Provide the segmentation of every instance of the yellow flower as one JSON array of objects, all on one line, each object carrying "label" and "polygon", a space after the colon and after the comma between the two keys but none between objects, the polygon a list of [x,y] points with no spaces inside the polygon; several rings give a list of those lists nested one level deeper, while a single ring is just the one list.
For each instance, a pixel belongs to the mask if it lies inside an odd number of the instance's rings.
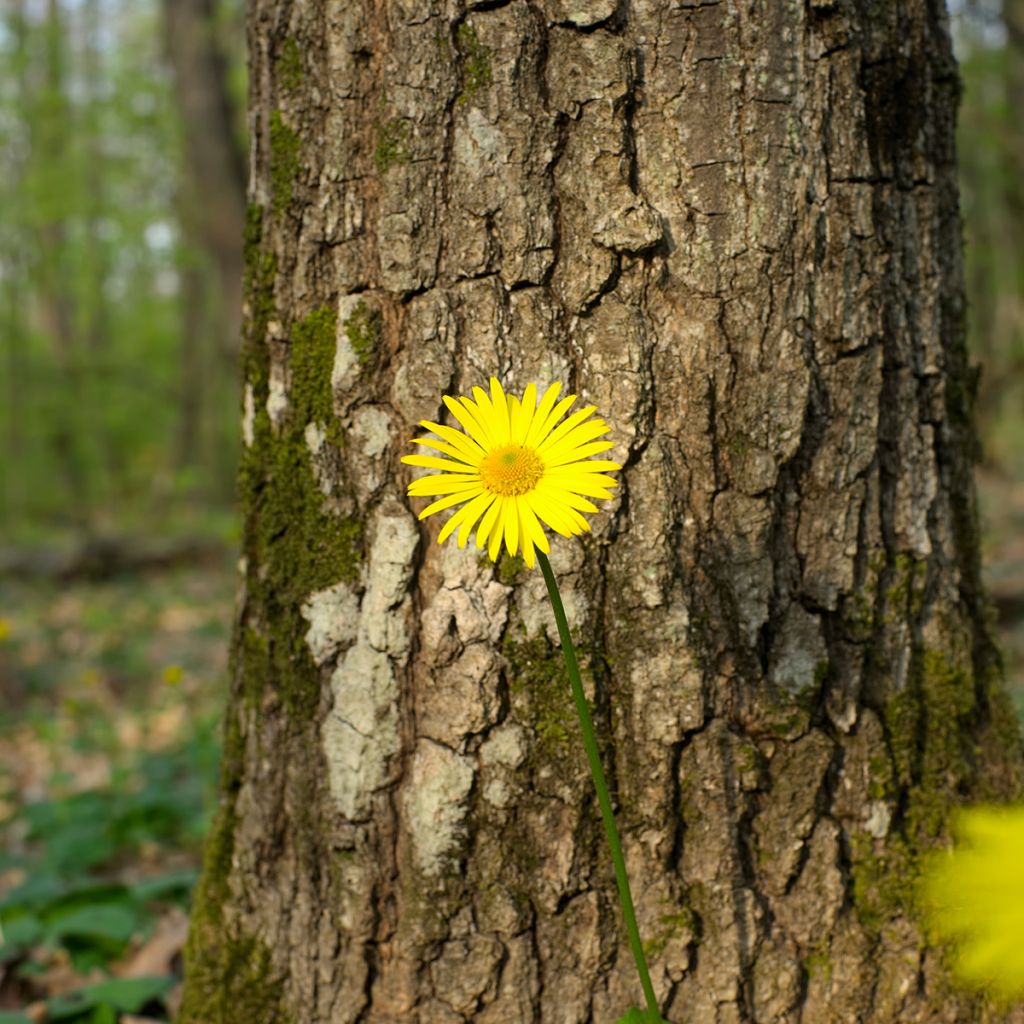
[{"label": "yellow flower", "polygon": [[165,667],[162,672],[162,678],[166,684],[175,685],[181,682],[184,676],[184,670],[179,664],[170,664]]},{"label": "yellow flower", "polygon": [[584,514],[599,511],[587,497],[608,499],[617,483],[607,472],[622,468],[615,462],[591,458],[613,447],[613,442],[598,439],[610,430],[601,419],[590,419],[596,407],[588,406],[562,419],[576,400],[574,394],[557,401],[561,385],[552,383],[537,402],[537,386],[528,384],[521,400],[514,396],[507,397],[497,379],[490,378],[490,396],[480,387],[473,388],[473,398],[443,396],[443,401],[463,430],[426,421],[420,423],[435,436],[413,439],[417,443],[449,457],[412,455],[401,458],[407,464],[442,471],[413,481],[408,488],[410,496],[439,498],[421,511],[420,519],[456,505],[462,505],[440,531],[438,541],[443,542],[458,528],[458,546],[464,547],[475,525],[477,548],[487,547],[490,560],[495,561],[503,543],[512,556],[520,549],[529,567],[535,564],[535,548],[547,554],[551,549],[541,524],[566,537],[591,529]]},{"label": "yellow flower", "polygon": [[933,857],[924,878],[924,896],[933,928],[939,937],[955,942],[954,970],[965,983],[985,988],[1001,999],[1013,999],[1024,994],[1024,808],[975,808],[963,812],[958,819],[956,831],[960,841],[953,851]]}]

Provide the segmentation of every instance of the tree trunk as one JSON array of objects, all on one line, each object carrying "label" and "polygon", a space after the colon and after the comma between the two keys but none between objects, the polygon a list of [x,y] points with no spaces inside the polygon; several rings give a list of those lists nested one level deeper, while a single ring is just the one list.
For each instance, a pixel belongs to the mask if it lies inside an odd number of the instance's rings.
[{"label": "tree trunk", "polygon": [[1017,795],[1021,754],[982,594],[972,484],[971,373],[966,363],[953,135],[958,80],[937,2],[560,0],[462,5],[255,0],[249,11],[254,158],[249,222],[243,434],[244,565],[225,738],[223,797],[194,911],[182,1021],[408,1022],[612,1022],[639,996],[540,573],[433,542],[443,516],[416,524],[399,462],[418,420],[442,415],[441,393],[460,394],[497,372],[513,389],[558,378],[599,407],[620,441],[621,495],[583,541],[554,540],[552,555],[595,702],[640,920],[665,1018],[675,1022],[953,1022],[1020,1019],[949,992],[940,955],[924,948],[913,901],[918,854],[944,841],[950,809],[963,800]]},{"label": "tree trunk", "polygon": [[[245,181],[242,155],[235,141],[235,119],[227,84],[226,61],[218,46],[215,32],[216,0],[163,0],[162,11],[168,57],[174,74],[175,92],[183,126],[187,173],[185,187],[193,192],[188,199],[200,212],[196,231],[217,271],[220,287],[222,350],[237,358],[240,321]],[[192,234],[192,225],[185,225],[187,236]]]}]

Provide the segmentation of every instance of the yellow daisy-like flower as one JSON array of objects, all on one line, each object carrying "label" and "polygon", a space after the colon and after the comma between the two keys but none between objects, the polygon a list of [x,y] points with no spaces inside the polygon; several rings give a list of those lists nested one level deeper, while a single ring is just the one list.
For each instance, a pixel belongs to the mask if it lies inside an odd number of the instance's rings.
[{"label": "yellow daisy-like flower", "polygon": [[963,811],[957,821],[958,843],[954,850],[934,857],[925,873],[923,894],[933,928],[938,937],[955,942],[954,970],[965,983],[984,988],[1003,1000],[1011,1000],[1024,995],[1024,808],[998,808],[982,807]]},{"label": "yellow daisy-like flower", "polygon": [[621,469],[618,463],[591,457],[613,447],[612,441],[596,440],[609,432],[603,420],[590,418],[597,407],[587,406],[563,418],[577,398],[573,394],[558,401],[561,384],[552,383],[538,402],[536,385],[528,384],[521,400],[505,393],[497,379],[490,378],[490,396],[480,387],[473,388],[473,398],[443,396],[443,401],[463,430],[426,421],[420,423],[435,436],[413,439],[415,443],[447,456],[413,455],[402,457],[404,463],[441,471],[409,484],[409,496],[438,497],[419,514],[420,519],[456,505],[462,505],[440,531],[439,542],[443,542],[458,528],[458,546],[464,547],[475,525],[477,548],[487,547],[490,559],[495,562],[503,542],[512,556],[520,549],[528,567],[535,565],[535,548],[545,553],[551,551],[542,523],[563,536],[572,536],[591,529],[584,514],[599,511],[587,497],[607,499],[618,482],[606,472]]}]

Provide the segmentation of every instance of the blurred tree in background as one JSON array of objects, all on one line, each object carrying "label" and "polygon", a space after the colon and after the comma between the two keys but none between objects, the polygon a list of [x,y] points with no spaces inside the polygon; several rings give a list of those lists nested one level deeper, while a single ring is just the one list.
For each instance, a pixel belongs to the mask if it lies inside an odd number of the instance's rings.
[{"label": "blurred tree in background", "polygon": [[975,356],[982,365],[978,406],[979,425],[986,444],[986,465],[1016,479],[1024,477],[1024,231],[1024,21],[1024,0],[969,0],[960,7],[954,27],[964,89],[960,120],[959,154],[969,300],[969,334]]},{"label": "blurred tree in background", "polygon": [[71,531],[77,534],[203,530],[231,505],[238,430],[235,363],[244,195],[242,117],[244,78],[239,1],[193,0],[160,4],[153,0],[6,0],[0,32],[0,224],[0,436],[2,440],[0,515],[6,544],[36,540]]}]

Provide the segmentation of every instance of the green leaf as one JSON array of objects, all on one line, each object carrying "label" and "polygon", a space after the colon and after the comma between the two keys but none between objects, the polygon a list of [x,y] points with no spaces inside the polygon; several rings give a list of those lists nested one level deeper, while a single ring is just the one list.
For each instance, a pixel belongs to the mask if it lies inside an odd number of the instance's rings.
[{"label": "green leaf", "polygon": [[0,1024],[31,1024],[30,1018],[18,1012],[4,1011],[0,1011]]},{"label": "green leaf", "polygon": [[46,926],[48,935],[54,938],[61,938],[69,936],[108,939],[118,943],[127,942],[135,932],[138,922],[137,914],[131,906],[120,903],[109,903],[77,908],[63,913],[47,915]]},{"label": "green leaf", "polygon": [[168,977],[155,977],[114,979],[86,987],[64,996],[55,997],[47,1001],[46,1005],[50,1020],[64,1020],[78,1016],[89,1010],[105,1007],[117,1012],[136,1013],[153,1000],[162,998],[173,985],[175,978]]},{"label": "green leaf", "polygon": [[144,880],[136,883],[131,887],[136,898],[143,902],[188,896],[196,884],[198,877],[198,872],[190,869],[173,872],[154,878]]},{"label": "green leaf", "polygon": [[0,915],[0,927],[2,931],[3,943],[0,947],[0,963],[13,959],[24,949],[39,941],[42,934],[42,925],[34,914],[13,912]]}]

